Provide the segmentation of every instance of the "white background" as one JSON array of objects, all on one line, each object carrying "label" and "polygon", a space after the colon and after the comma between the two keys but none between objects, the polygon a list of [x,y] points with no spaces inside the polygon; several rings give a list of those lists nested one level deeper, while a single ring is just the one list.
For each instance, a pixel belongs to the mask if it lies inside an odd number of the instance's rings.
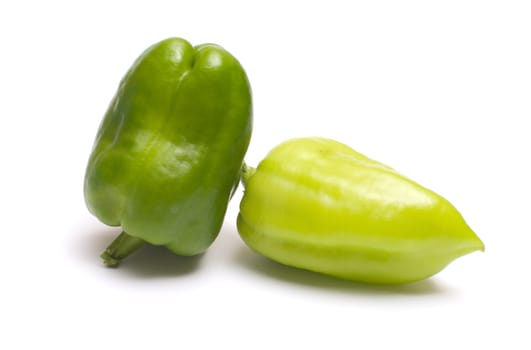
[{"label": "white background", "polygon": [[[1,219],[0,262],[0,349],[196,349],[219,348],[248,349],[483,349],[531,349],[530,233],[531,197],[530,181],[531,45],[531,9],[528,1],[208,1],[149,1],[112,2],[6,1],[0,5],[0,187]],[[148,46],[169,36],[182,36],[193,43],[216,42],[234,54],[246,69],[253,88],[255,128],[246,161],[256,165],[272,147],[290,137],[317,135],[337,139],[373,158],[382,161],[452,201],[483,240],[487,251],[462,257],[430,280],[402,287],[376,287],[342,281],[281,266],[253,254],[239,239],[235,226],[241,189],[231,202],[221,234],[205,255],[199,258],[179,258],[162,249],[144,248],[116,269],[103,268],[98,255],[120,230],[106,227],[86,211],[82,193],[84,170],[98,125],[120,79],[136,57]]]}]

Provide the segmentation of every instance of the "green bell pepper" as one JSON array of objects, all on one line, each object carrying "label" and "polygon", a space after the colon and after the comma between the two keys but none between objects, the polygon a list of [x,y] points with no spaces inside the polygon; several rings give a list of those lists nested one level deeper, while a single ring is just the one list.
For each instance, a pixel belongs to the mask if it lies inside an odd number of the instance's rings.
[{"label": "green bell pepper", "polygon": [[240,63],[228,52],[213,43],[195,46],[180,38],[170,38],[151,46],[138,58],[122,80],[99,128],[85,174],[84,193],[88,209],[105,224],[122,227],[123,231],[103,253],[102,257],[105,265],[114,266],[122,259],[145,243],[164,246],[179,255],[194,255],[204,252],[215,239],[221,227],[230,197],[238,185],[242,162],[250,141],[252,126],[252,108],[250,84]]},{"label": "green bell pepper", "polygon": [[440,271],[454,259],[477,250],[484,250],[483,243],[470,228],[455,207],[442,197],[407,178],[386,165],[370,159],[339,142],[320,138],[302,138],[287,141],[272,150],[256,169],[245,166],[242,178],[245,188],[237,223],[238,230],[245,243],[255,251],[280,263],[346,279],[374,283],[390,284],[412,282],[426,278]]}]

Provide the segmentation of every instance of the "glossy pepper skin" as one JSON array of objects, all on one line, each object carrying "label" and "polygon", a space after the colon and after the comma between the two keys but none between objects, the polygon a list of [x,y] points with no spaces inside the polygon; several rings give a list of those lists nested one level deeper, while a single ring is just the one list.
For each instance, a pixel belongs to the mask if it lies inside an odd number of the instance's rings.
[{"label": "glossy pepper skin", "polygon": [[257,252],[280,263],[346,279],[379,284],[395,284],[417,281],[435,274],[456,258],[471,252],[484,249],[483,243],[468,226],[462,216],[447,200],[398,173],[390,167],[368,158],[339,142],[321,138],[302,138],[287,141],[272,150],[256,169],[244,166],[243,180],[245,192],[241,202],[237,224],[240,235],[247,245]]},{"label": "glossy pepper skin", "polygon": [[88,209],[105,224],[122,227],[123,232],[102,255],[105,264],[113,266],[144,243],[163,246],[180,255],[194,255],[204,252],[216,238],[222,224],[230,196],[238,185],[241,165],[250,141],[252,126],[252,107],[250,86],[244,69],[232,55],[219,46],[212,44],[194,46],[181,38],[170,38],[151,46],[138,58],[122,80],[99,128],[85,174],[84,193]]}]

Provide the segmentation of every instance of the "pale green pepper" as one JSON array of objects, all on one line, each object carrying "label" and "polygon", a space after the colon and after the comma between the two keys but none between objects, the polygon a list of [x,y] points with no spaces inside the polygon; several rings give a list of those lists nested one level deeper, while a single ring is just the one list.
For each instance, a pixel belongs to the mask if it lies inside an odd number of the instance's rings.
[{"label": "pale green pepper", "polygon": [[283,264],[351,280],[388,284],[412,282],[426,278],[440,271],[456,258],[484,248],[483,243],[470,228],[455,207],[444,198],[409,179],[387,166],[371,159],[338,142],[321,138],[302,138],[287,141],[272,150],[256,169],[244,166],[242,180],[245,186],[245,192],[241,202],[237,225],[239,233],[247,245],[260,254]]}]

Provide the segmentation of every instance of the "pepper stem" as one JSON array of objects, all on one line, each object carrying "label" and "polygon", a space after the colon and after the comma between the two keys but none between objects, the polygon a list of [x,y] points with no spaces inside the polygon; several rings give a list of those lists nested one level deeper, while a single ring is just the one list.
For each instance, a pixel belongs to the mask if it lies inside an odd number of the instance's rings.
[{"label": "pepper stem", "polygon": [[244,161],[242,164],[241,173],[241,181],[244,188],[245,188],[249,179],[256,171],[256,169],[247,165]]},{"label": "pepper stem", "polygon": [[100,256],[103,260],[104,264],[109,267],[117,267],[121,260],[129,255],[141,247],[145,242],[144,240],[128,235],[124,230],[120,235],[117,236],[114,240],[105,250]]}]

